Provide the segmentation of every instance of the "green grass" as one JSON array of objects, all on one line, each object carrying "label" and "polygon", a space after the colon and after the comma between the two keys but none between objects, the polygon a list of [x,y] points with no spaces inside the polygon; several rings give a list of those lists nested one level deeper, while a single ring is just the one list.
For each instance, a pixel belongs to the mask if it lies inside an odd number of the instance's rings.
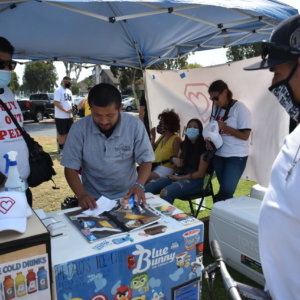
[{"label": "green grass", "polygon": [[[249,195],[251,190],[251,187],[256,183],[252,181],[246,180],[240,180],[240,181],[235,192],[234,197],[236,197],[244,195]],[[190,208],[188,202],[177,199],[176,199],[174,203],[175,206],[184,211],[188,213],[190,213]],[[214,177],[212,181],[214,194],[218,194],[217,193],[219,189],[219,185],[216,177]],[[201,210],[198,218],[202,218],[206,217],[210,215],[210,210],[205,209],[207,210]],[[212,197],[206,197],[205,200],[205,206],[209,207],[210,209],[213,205],[213,202]]]},{"label": "green grass", "polygon": [[[230,299],[226,293],[223,286],[223,282],[219,274],[214,281],[214,295],[216,300]],[[247,180],[240,180],[238,186],[234,195],[236,197],[250,194],[251,188],[255,183],[255,182]],[[228,268],[229,271],[234,280],[260,288],[263,288],[255,282],[238,272],[229,267]],[[174,203],[175,206],[187,213],[190,213],[190,208],[188,202],[176,199]],[[214,260],[210,253],[208,245],[205,244],[204,257],[204,266],[206,266],[214,261]],[[209,299],[208,287],[206,282],[203,277],[202,283],[203,287],[202,292],[203,293],[202,298],[204,300]],[[202,219],[210,216],[211,210],[206,209],[200,211],[198,218]],[[211,209],[213,205],[212,197],[205,197],[205,205]],[[215,195],[218,191],[219,187],[218,181],[215,177],[212,182],[213,182],[213,188]],[[208,242],[208,230],[204,233],[206,234],[204,242],[207,244]]]}]

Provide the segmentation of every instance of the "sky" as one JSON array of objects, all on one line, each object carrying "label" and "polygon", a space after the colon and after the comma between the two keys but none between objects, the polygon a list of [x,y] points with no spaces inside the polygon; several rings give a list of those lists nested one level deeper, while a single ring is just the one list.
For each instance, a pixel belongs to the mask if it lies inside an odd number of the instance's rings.
[{"label": "sky", "polygon": [[[190,56],[188,62],[191,63],[198,63],[204,67],[226,63],[227,59],[226,58],[226,49],[222,48],[220,49],[216,49],[196,52],[195,54]],[[277,0],[283,3],[285,3],[296,8],[300,13],[300,0]]]},{"label": "sky", "polygon": [[[226,49],[222,48],[220,49],[216,49],[203,51],[199,51],[194,54],[190,55],[188,59],[188,63],[197,63],[204,67],[226,63],[227,59],[226,58]],[[58,79],[57,83],[61,82],[62,79],[65,75],[65,68],[62,62],[54,62],[58,75]],[[300,13],[300,0],[280,0],[280,1],[296,8]],[[19,82],[22,83],[22,81],[25,65],[18,64],[15,70],[19,78]],[[80,75],[79,80],[80,81],[84,79],[92,74],[92,68],[87,69],[83,68]]]}]

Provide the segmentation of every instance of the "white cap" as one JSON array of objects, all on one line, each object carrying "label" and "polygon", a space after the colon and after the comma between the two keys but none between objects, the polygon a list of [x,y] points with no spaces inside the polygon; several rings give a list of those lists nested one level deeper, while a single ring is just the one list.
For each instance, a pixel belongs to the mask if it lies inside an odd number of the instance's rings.
[{"label": "white cap", "polygon": [[218,122],[215,120],[211,120],[208,125],[204,128],[202,133],[205,140],[208,140],[212,142],[216,148],[217,149],[218,149],[222,146],[223,142],[221,135],[219,133],[219,129]]},{"label": "white cap", "polygon": [[31,210],[29,210],[26,196],[24,192],[9,191],[0,192],[0,231],[8,230],[12,230],[17,231],[23,234],[26,230],[27,221],[27,217],[31,215]]}]

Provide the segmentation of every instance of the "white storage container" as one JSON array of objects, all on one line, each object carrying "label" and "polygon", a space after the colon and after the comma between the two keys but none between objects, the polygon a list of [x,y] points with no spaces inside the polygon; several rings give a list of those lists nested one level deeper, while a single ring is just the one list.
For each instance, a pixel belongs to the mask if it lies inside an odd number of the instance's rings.
[{"label": "white storage container", "polygon": [[261,203],[260,200],[244,196],[242,196],[215,203],[212,209],[209,226],[209,238],[210,242],[215,239],[219,242],[222,253],[227,264],[241,273],[262,285],[264,284],[264,278],[262,272],[259,256],[258,239],[258,220]]},{"label": "white storage container", "polygon": [[261,200],[263,200],[265,193],[267,192],[267,188],[262,186],[258,184],[254,184],[256,185],[253,185],[251,189],[250,196],[251,198],[255,198]]}]

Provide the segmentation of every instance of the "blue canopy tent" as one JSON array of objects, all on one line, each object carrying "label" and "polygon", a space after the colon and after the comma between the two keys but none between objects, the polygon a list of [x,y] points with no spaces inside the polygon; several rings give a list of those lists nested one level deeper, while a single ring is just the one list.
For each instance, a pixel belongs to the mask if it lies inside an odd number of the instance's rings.
[{"label": "blue canopy tent", "polygon": [[15,58],[35,60],[62,60],[72,62],[125,66],[143,69],[160,61],[185,55],[189,52],[258,42],[268,38],[274,26],[290,16],[296,14],[297,10],[287,5],[271,0],[210,0],[128,1],[68,0],[63,1],[59,0],[46,1],[40,0],[0,0],[0,35],[9,39],[16,49]]}]

